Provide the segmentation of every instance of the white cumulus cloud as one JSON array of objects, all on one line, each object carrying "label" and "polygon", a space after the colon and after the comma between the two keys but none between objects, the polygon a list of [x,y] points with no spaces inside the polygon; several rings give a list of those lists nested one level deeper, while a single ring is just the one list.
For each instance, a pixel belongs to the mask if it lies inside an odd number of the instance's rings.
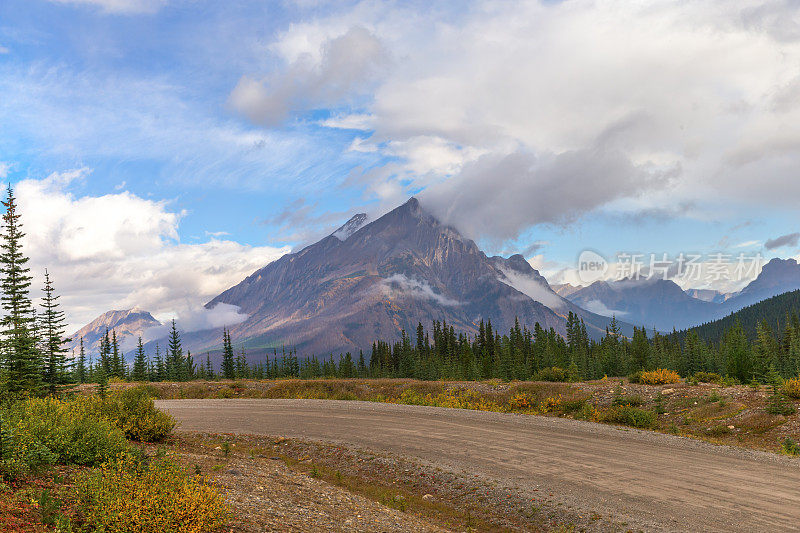
[{"label": "white cumulus cloud", "polygon": [[[85,177],[89,169],[53,174],[42,180],[27,179],[18,183],[15,190],[26,235],[25,252],[30,256],[32,273],[40,279],[45,267],[49,269],[72,326],[81,326],[107,310],[137,307],[148,310],[155,315],[184,317],[187,323],[214,322],[205,311],[198,311],[205,302],[259,268],[288,252],[288,248],[256,247],[216,238],[197,244],[181,243],[178,238],[178,225],[183,213],[170,211],[168,203],[141,198],[127,191],[100,196],[77,196],[69,192],[69,184]],[[225,320],[232,319],[231,311],[226,309]],[[32,293],[38,294],[37,284]]]}]

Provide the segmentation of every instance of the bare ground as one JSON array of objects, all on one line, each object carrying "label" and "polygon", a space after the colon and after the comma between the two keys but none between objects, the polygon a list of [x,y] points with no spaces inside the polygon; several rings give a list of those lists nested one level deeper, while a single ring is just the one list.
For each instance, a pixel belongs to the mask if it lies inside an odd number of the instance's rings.
[{"label": "bare ground", "polygon": [[[791,531],[800,520],[800,469],[796,460],[778,455],[711,445],[689,439],[571,420],[532,416],[373,403],[303,400],[186,400],[158,402],[158,406],[172,413],[180,421],[182,431],[282,436],[337,443],[347,447],[408,458],[423,467],[437,469],[455,482],[474,479],[494,487],[497,493],[507,493],[517,514],[524,515],[528,501],[531,512],[559,510],[578,528],[677,531]],[[512,529],[539,529],[549,524],[534,521],[527,526],[509,523]],[[481,504],[507,511],[494,496]]]}]

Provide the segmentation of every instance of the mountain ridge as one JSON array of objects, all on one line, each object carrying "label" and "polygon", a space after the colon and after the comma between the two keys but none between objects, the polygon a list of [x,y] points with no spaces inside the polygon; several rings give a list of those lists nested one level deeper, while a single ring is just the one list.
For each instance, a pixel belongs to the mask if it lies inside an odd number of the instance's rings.
[{"label": "mountain ridge", "polygon": [[124,350],[130,349],[130,345],[149,328],[163,325],[147,311],[135,307],[127,310],[111,310],[103,313],[77,331],[70,337],[71,341],[67,346],[68,350],[77,354],[82,338],[86,354],[95,354],[99,352],[99,341],[106,331],[114,331],[120,344]]}]

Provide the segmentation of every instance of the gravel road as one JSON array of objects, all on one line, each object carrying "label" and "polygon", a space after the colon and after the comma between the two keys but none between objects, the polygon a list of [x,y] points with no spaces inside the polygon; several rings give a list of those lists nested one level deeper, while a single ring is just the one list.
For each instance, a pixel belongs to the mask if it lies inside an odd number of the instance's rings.
[{"label": "gravel road", "polygon": [[181,431],[270,435],[340,443],[376,451],[405,455],[450,471],[481,476],[505,486],[535,495],[551,492],[555,501],[585,513],[597,512],[631,528],[652,531],[796,531],[800,526],[800,460],[777,455],[719,446],[682,438],[565,419],[438,408],[362,402],[319,400],[168,400],[155,403],[178,419]]}]

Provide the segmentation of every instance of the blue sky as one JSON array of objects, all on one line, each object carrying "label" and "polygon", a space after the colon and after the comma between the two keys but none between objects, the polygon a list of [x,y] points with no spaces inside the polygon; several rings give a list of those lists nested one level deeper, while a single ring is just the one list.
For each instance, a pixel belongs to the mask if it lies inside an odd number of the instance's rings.
[{"label": "blue sky", "polygon": [[[572,281],[577,254],[588,247],[612,258],[616,252],[797,255],[800,143],[800,42],[797,8],[790,2],[709,2],[695,5],[600,2],[385,2],[142,0],[6,0],[0,4],[0,178],[17,183],[29,217],[30,250],[36,270],[48,265],[58,273],[74,325],[110,308],[141,306],[163,315],[183,313],[288,250],[316,240],[361,210],[378,216],[416,193],[427,208],[472,238],[489,253],[522,253],[553,282]],[[704,282],[699,284],[731,291],[737,283]]]}]

